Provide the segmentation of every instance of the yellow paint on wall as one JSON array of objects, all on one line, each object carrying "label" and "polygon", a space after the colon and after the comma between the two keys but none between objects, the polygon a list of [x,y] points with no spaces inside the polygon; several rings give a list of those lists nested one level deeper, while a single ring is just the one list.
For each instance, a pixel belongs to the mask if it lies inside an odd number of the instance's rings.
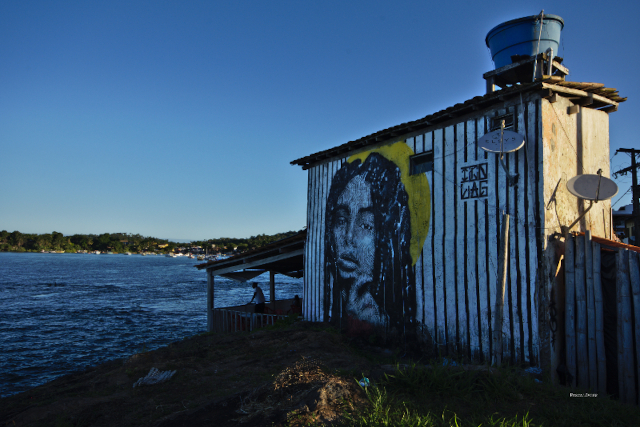
[{"label": "yellow paint on wall", "polygon": [[353,155],[348,160],[349,164],[358,159],[363,163],[371,153],[377,153],[396,164],[401,173],[401,180],[408,195],[409,208],[411,216],[411,241],[410,248],[412,260],[412,265],[415,265],[421,253],[426,237],[428,233],[431,209],[431,200],[429,183],[425,174],[410,175],[410,157],[414,154],[410,147],[403,141],[396,142],[396,143]]}]

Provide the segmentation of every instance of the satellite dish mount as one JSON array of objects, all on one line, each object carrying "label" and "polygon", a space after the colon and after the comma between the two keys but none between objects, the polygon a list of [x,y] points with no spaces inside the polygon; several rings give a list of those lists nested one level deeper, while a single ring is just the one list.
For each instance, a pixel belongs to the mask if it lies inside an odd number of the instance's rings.
[{"label": "satellite dish mount", "polygon": [[504,161],[504,154],[517,151],[524,145],[524,138],[516,132],[505,130],[505,121],[502,119],[500,130],[489,133],[480,138],[479,144],[483,150],[495,153],[500,155],[500,162],[507,176],[507,182],[510,187],[517,183],[519,175],[518,174],[512,175],[509,172]]},{"label": "satellite dish mount", "polygon": [[563,234],[567,234],[587,213],[593,206],[594,202],[597,203],[600,201],[608,200],[617,194],[618,190],[618,186],[610,179],[602,176],[602,169],[599,169],[596,175],[590,174],[579,175],[570,179],[566,185],[569,192],[580,199],[590,200],[590,205],[570,226],[561,226]]}]

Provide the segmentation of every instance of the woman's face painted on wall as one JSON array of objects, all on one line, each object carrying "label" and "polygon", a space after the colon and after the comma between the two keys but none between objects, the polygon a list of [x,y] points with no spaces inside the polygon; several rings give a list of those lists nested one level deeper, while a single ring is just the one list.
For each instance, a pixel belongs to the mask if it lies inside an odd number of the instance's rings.
[{"label": "woman's face painted on wall", "polygon": [[339,197],[333,231],[336,251],[338,273],[340,277],[350,282],[351,286],[343,290],[347,311],[355,314],[362,320],[366,320],[374,324],[379,324],[383,322],[380,316],[380,309],[370,292],[369,286],[373,281],[374,264],[376,247],[375,243],[376,231],[371,193],[371,185],[365,181],[363,175],[353,177]]},{"label": "woman's face painted on wall", "polygon": [[336,250],[338,270],[341,277],[347,279],[358,279],[372,281],[373,265],[375,254],[375,225],[371,194],[371,185],[365,182],[363,176],[355,176],[347,185],[338,199],[334,230],[334,240],[336,244]]}]

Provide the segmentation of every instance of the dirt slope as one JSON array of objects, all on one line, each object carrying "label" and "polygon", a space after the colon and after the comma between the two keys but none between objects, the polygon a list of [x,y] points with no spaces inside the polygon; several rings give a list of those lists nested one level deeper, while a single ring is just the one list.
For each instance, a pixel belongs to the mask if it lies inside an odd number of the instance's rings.
[{"label": "dirt slope", "polygon": [[[289,327],[248,333],[196,336],[154,351],[137,354],[126,360],[116,360],[63,377],[23,393],[0,400],[0,426],[124,426],[153,425],[162,427],[204,425],[228,426],[237,425],[255,426],[301,424],[314,420],[330,423],[337,421],[350,406],[366,404],[363,394],[354,378],[363,374],[373,376],[380,375],[380,366],[370,360],[383,355],[366,356],[350,345],[347,338],[322,325],[299,322]],[[148,374],[152,366],[162,371],[175,370],[176,374],[166,383],[132,388],[134,382]]]}]

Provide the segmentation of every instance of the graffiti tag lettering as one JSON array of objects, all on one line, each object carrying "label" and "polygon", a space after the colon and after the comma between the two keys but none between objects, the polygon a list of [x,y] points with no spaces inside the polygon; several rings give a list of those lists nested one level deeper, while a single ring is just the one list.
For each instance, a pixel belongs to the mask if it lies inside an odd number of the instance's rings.
[{"label": "graffiti tag lettering", "polygon": [[461,168],[461,197],[463,200],[467,199],[487,197],[488,193],[488,163],[484,163],[480,164],[462,167]]}]

